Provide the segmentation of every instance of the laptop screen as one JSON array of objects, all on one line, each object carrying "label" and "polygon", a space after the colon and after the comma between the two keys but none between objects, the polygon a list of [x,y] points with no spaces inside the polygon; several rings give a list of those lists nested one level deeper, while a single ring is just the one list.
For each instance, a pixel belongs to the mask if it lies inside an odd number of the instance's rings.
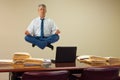
[{"label": "laptop screen", "polygon": [[62,62],[75,62],[76,58],[76,55],[77,47],[57,47],[56,52],[56,58],[55,62],[61,63]]}]

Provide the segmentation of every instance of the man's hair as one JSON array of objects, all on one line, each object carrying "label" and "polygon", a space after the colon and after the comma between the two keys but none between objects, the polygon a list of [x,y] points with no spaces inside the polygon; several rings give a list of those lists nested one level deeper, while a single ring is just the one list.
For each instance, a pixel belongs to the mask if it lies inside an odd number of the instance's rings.
[{"label": "man's hair", "polygon": [[39,4],[38,7],[42,7],[41,6],[45,8],[46,8],[46,5],[44,4]]}]

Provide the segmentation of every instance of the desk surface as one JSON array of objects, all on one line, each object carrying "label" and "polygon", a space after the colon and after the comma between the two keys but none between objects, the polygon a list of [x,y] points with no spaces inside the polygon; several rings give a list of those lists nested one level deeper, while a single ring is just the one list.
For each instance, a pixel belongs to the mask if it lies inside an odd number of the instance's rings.
[{"label": "desk surface", "polygon": [[52,63],[51,65],[35,66],[31,66],[17,65],[4,65],[0,64],[0,72],[17,72],[32,71],[42,71],[57,70],[81,70],[86,68],[95,67],[120,67],[120,65],[112,65],[98,64],[93,64],[81,63],[78,61],[75,62],[77,63],[54,63],[56,64]]}]

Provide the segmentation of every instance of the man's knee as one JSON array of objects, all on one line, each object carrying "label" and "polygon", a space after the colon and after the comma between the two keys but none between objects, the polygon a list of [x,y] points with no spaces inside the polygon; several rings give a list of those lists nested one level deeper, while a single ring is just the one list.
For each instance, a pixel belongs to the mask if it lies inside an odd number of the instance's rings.
[{"label": "man's knee", "polygon": [[58,41],[60,37],[58,37],[60,36],[56,34],[55,37],[55,41]]},{"label": "man's knee", "polygon": [[28,41],[28,36],[26,36],[24,37],[25,41]]},{"label": "man's knee", "polygon": [[59,39],[60,38],[59,35],[56,34],[52,36],[52,43],[57,42]]},{"label": "man's knee", "polygon": [[45,41],[47,41],[49,43],[54,43],[58,41],[59,39],[59,35],[55,34],[51,36],[46,38]]},{"label": "man's knee", "polygon": [[23,38],[27,41],[31,40],[30,39],[30,36],[28,35],[27,35]]}]

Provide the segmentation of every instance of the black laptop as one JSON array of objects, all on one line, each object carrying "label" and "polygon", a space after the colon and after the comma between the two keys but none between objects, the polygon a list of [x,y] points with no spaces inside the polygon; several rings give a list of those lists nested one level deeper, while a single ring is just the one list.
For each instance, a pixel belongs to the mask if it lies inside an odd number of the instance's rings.
[{"label": "black laptop", "polygon": [[71,62],[75,62],[76,58],[76,55],[77,47],[73,46],[71,47],[57,47],[56,51],[56,55],[55,60],[52,60],[53,63],[64,63]]}]

